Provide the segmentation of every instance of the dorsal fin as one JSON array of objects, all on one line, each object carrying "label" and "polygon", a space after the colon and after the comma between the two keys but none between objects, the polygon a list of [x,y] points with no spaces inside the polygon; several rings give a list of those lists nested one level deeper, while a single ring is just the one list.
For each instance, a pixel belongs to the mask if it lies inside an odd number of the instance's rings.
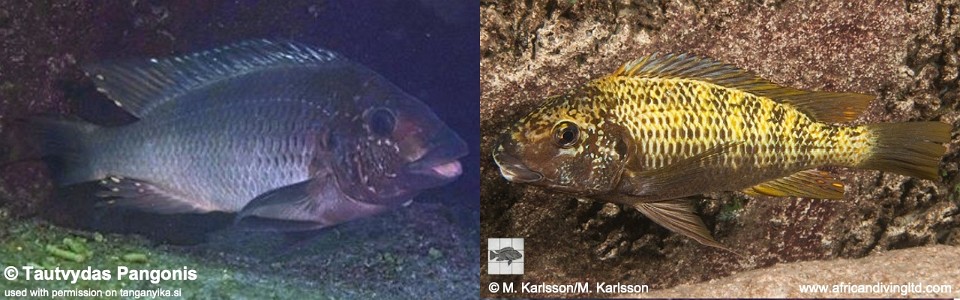
[{"label": "dorsal fin", "polygon": [[104,93],[119,105],[138,117],[143,117],[156,107],[193,89],[222,80],[269,68],[288,66],[304,66],[324,64],[339,59],[339,55],[333,52],[292,42],[261,39],[245,41],[214,49],[180,56],[145,60],[126,60],[89,65],[84,68],[86,72],[95,82],[99,91]]},{"label": "dorsal fin", "polygon": [[847,122],[855,120],[867,107],[874,97],[869,95],[853,93],[840,93],[807,91],[781,86],[739,68],[713,60],[684,54],[670,54],[662,55],[654,54],[627,63],[614,72],[611,76],[626,76],[646,78],[669,78],[699,80],[769,98],[781,103],[789,103],[815,120],[829,122]]}]

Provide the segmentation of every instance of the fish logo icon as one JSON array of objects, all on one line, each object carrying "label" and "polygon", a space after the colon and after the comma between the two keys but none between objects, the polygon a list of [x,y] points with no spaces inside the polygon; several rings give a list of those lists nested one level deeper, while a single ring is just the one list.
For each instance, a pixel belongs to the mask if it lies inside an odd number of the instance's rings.
[{"label": "fish logo icon", "polygon": [[489,238],[487,245],[488,254],[487,267],[487,273],[491,275],[519,275],[523,274],[527,251],[524,250],[524,238]]},{"label": "fish logo icon", "polygon": [[511,247],[505,247],[499,250],[490,250],[490,260],[502,261],[506,260],[508,265],[509,265],[515,260],[522,258],[523,256],[520,252]]}]

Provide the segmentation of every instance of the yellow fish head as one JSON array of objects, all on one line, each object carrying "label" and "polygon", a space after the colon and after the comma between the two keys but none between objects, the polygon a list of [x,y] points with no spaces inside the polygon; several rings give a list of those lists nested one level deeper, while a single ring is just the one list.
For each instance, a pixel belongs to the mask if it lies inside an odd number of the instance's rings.
[{"label": "yellow fish head", "polygon": [[577,195],[590,195],[606,193],[616,188],[625,166],[635,152],[636,148],[627,130],[615,122],[610,121],[601,101],[594,101],[582,92],[550,98],[546,103],[511,126],[501,135],[499,143],[494,149],[493,156],[504,178],[513,182],[530,184]]}]

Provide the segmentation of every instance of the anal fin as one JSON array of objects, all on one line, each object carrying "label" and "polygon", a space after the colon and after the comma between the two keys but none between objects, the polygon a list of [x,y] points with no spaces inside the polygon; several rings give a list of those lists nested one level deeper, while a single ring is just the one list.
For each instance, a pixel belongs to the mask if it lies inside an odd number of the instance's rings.
[{"label": "anal fin", "polygon": [[765,182],[743,190],[744,193],[753,196],[763,195],[777,197],[796,197],[826,199],[842,199],[844,194],[844,185],[840,181],[836,179],[828,172],[816,170],[805,170],[786,177]]},{"label": "anal fin", "polygon": [[98,205],[106,206],[133,208],[148,212],[164,214],[205,213],[219,210],[216,206],[203,200],[191,199],[184,195],[148,181],[138,179],[114,176],[110,176],[98,182],[106,189],[95,195],[108,200]]}]

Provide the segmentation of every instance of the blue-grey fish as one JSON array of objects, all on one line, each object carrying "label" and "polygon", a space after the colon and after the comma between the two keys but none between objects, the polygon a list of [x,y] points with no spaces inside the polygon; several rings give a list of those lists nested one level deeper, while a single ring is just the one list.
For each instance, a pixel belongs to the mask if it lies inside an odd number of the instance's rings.
[{"label": "blue-grey fish", "polygon": [[117,127],[103,127],[86,123],[46,119],[33,120],[42,137],[45,156],[54,156],[63,162],[57,178],[61,186],[97,180],[106,187],[100,196],[110,199],[105,203],[163,214],[220,212],[237,212],[240,224],[287,230],[305,230],[325,227],[377,213],[407,203],[422,190],[447,184],[462,174],[459,158],[467,154],[466,143],[423,104],[374,72],[331,51],[289,42],[254,40],[182,56],[156,59],[119,61],[88,66],[84,68],[102,92],[139,119],[133,123]]},{"label": "blue-grey fish", "polygon": [[517,250],[511,247],[505,247],[499,250],[490,250],[490,260],[502,261],[507,260],[509,265],[515,260],[519,260],[523,255]]}]

